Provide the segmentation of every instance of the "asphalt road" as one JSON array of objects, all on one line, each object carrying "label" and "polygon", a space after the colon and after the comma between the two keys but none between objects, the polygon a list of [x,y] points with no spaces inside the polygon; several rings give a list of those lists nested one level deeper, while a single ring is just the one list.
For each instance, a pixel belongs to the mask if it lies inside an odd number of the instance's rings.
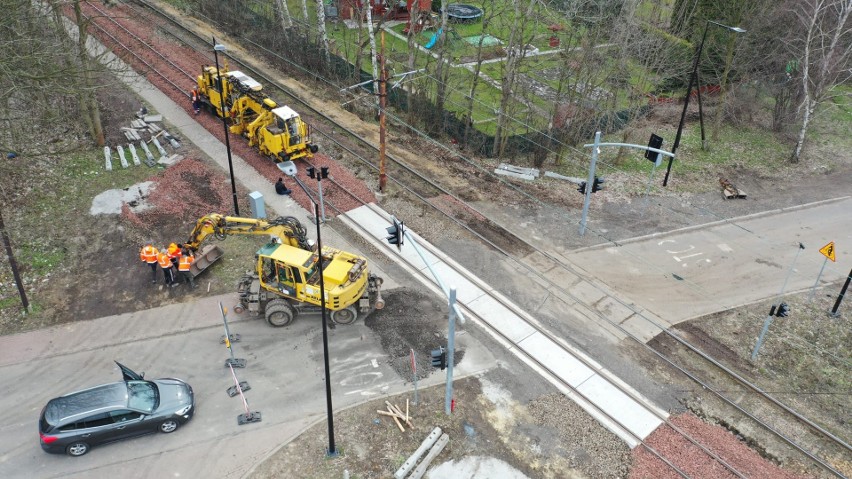
[{"label": "asphalt road", "polygon": [[[569,260],[578,265],[638,308],[649,311],[668,323],[673,324],[712,313],[777,296],[784,285],[788,272],[793,269],[784,292],[807,289],[814,285],[825,258],[818,250],[831,241],[835,242],[837,263],[828,262],[819,284],[841,280],[848,274],[852,249],[852,202],[849,197],[841,200],[765,213],[708,225],[627,241],[616,247],[592,248],[566,255]],[[804,244],[806,249],[799,251],[799,243]]]},{"label": "asphalt road", "polygon": [[[237,477],[316,420],[325,421],[326,403],[321,331],[318,315],[300,317],[287,328],[271,328],[263,320],[230,314],[231,332],[241,334],[241,341],[234,344],[236,357],[247,359],[248,368],[236,370],[240,380],[248,381],[252,389],[245,393],[251,411],[261,411],[263,422],[238,426],[236,417],[244,411],[239,397],[230,398],[225,391],[234,384],[229,369],[223,366],[229,352],[220,341],[224,333],[218,301],[229,307],[236,299],[232,294],[135,313],[71,323],[54,328],[0,337],[0,380],[5,385],[0,400],[0,478],[103,477],[142,478],[161,477]],[[99,447],[79,458],[44,453],[39,446],[37,426],[39,411],[50,398],[87,387],[121,379],[115,359],[149,378],[177,377],[188,381],[194,388],[197,404],[196,414],[190,422],[171,435],[155,434]],[[377,337],[361,322],[329,330],[329,352],[334,408],[338,410],[367,400],[412,389],[391,368]],[[421,388],[440,383],[443,377],[439,373],[420,381]],[[467,360],[468,374],[484,365]]]}]

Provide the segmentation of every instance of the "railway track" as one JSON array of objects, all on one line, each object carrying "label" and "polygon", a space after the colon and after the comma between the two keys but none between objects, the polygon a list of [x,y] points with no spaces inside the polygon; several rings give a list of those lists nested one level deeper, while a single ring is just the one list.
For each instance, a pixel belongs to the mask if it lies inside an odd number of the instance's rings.
[{"label": "railway track", "polygon": [[[392,154],[388,154],[388,179],[415,201],[443,216],[498,254],[547,284],[549,288],[577,302],[583,302],[542,270],[555,269],[582,277],[584,273],[567,264],[549,252],[537,247],[490,220],[473,225],[448,213],[429,199],[443,194],[471,211],[477,211],[458,196]],[[663,352],[657,351],[605,316],[600,314],[592,320],[618,330],[644,348],[647,353],[668,364],[736,410],[798,451],[828,472],[838,477],[844,476],[824,459],[781,432],[766,419],[745,408],[707,379],[708,375],[721,374],[772,405],[773,409],[801,424],[805,429],[847,452],[851,451],[849,444],[803,416],[677,335],[657,323],[661,333],[671,338],[678,346],[702,359],[709,369],[700,373],[688,370]],[[379,167],[366,158],[364,152],[377,152],[377,147],[361,139],[357,134],[338,124],[322,112],[314,109],[297,94],[283,88],[261,72],[243,64],[243,70],[264,84],[268,90],[274,89],[299,103],[300,113],[312,123],[314,133],[322,137],[324,144],[331,144],[357,158],[360,163],[377,172]],[[181,69],[161,53],[156,52],[163,60],[155,63],[145,60],[134,53],[135,49],[144,47],[156,51],[148,42],[133,34],[96,5],[86,2],[103,17],[93,23],[116,49],[127,51],[130,56],[136,58],[149,74],[161,75],[163,79],[174,87],[176,93],[184,96],[194,83],[194,75]],[[175,38],[195,49],[204,48],[209,51],[211,45],[145,1],[138,0],[147,9],[139,11],[149,16],[152,11],[158,19],[169,22],[169,26],[158,26]],[[540,261],[535,264],[530,262],[528,254],[518,255],[516,245],[511,252],[507,244],[521,245],[524,253],[533,252],[547,260],[549,265],[543,267]],[[356,196],[330,178],[332,184],[344,194],[365,205],[369,202]],[[108,28],[102,23],[108,20],[115,23],[115,28]],[[326,204],[339,215],[342,211],[333,204]],[[345,140],[341,140],[339,132],[345,133]],[[329,134],[333,127],[339,134]],[[740,474],[728,468],[735,476]],[[231,62],[240,62],[235,58],[231,58]],[[177,33],[170,30],[178,27]]]}]

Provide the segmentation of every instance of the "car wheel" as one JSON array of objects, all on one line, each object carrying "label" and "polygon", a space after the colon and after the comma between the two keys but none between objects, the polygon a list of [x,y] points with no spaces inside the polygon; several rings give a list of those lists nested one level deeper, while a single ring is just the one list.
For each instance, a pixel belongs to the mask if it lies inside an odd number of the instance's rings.
[{"label": "car wheel", "polygon": [[159,430],[164,433],[170,433],[175,431],[179,427],[179,423],[174,419],[170,419],[162,422],[159,427]]},{"label": "car wheel", "polygon": [[88,444],[84,442],[76,442],[67,446],[66,450],[67,454],[74,457],[78,457],[83,455],[87,453],[90,448]]}]

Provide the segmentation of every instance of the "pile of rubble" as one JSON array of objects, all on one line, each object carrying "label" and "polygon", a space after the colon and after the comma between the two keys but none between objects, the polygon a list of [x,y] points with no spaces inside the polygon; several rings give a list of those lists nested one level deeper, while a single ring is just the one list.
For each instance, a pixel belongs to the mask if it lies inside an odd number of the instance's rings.
[{"label": "pile of rubble", "polygon": [[[157,123],[162,121],[162,115],[148,114],[147,109],[143,107],[137,114],[137,118],[132,121],[131,126],[121,128],[128,140],[127,148],[129,152],[129,157],[135,166],[141,166],[142,160],[134,142],[138,142],[145,157],[144,161],[147,166],[152,167],[159,165],[170,166],[182,159],[183,155],[175,153],[169,154],[164,147],[164,144],[170,145],[172,149],[177,150],[181,147],[180,142]],[[119,145],[114,148],[118,155],[121,165],[124,169],[129,167],[128,156],[123,145]],[[108,146],[104,146],[105,168],[108,172],[112,170],[112,149]],[[159,155],[159,159],[157,161],[148,143],[150,143]]]}]

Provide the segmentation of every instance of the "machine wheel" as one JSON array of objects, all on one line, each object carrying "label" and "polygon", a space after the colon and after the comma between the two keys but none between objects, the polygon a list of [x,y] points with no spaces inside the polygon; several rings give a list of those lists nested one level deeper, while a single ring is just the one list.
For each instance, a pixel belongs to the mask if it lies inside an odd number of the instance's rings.
[{"label": "machine wheel", "polygon": [[78,457],[83,455],[87,453],[90,448],[88,444],[84,442],[75,442],[68,445],[66,449],[67,454],[74,457]]},{"label": "machine wheel", "polygon": [[267,322],[274,327],[281,327],[286,326],[294,320],[295,313],[291,305],[287,301],[278,299],[280,300],[272,300],[267,304],[265,314]]},{"label": "machine wheel", "polygon": [[331,312],[331,319],[334,323],[344,325],[354,323],[358,316],[358,312],[354,306],[351,306],[346,308],[339,310]]},{"label": "machine wheel", "polygon": [[165,433],[170,433],[175,431],[179,426],[178,421],[173,419],[169,419],[162,422],[159,426],[159,431]]},{"label": "machine wheel", "polygon": [[314,144],[312,144],[311,143],[310,148],[311,153],[317,153],[318,149],[318,145]]},{"label": "machine wheel", "polygon": [[233,312],[236,314],[241,314],[243,313],[245,309],[242,305],[243,304],[238,304],[233,307]]}]

